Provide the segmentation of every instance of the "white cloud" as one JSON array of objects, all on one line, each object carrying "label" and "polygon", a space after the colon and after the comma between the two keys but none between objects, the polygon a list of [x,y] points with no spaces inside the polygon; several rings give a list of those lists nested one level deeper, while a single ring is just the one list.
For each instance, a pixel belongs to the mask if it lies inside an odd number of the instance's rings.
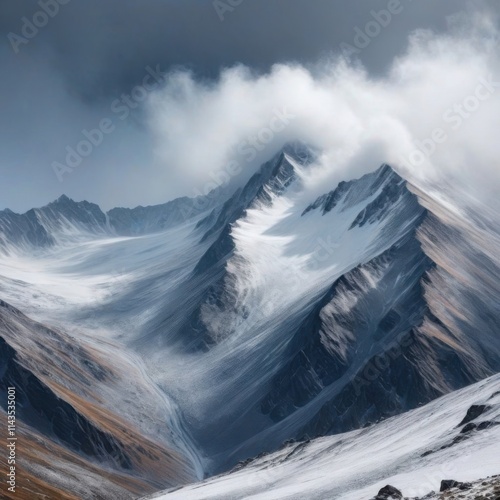
[{"label": "white cloud", "polygon": [[[323,151],[319,166],[307,181],[312,190],[325,190],[325,183],[353,177],[374,169],[384,161],[392,164],[412,178],[436,181],[439,177],[456,178],[471,189],[477,189],[476,195],[493,194],[500,187],[497,138],[500,116],[500,68],[498,52],[498,34],[491,19],[485,13],[455,17],[447,35],[436,35],[428,31],[419,31],[410,35],[406,52],[396,60],[385,77],[373,79],[360,67],[341,60],[325,63],[320,72],[297,65],[275,65],[268,74],[258,75],[241,66],[223,70],[217,83],[198,81],[188,72],[178,72],[170,75],[164,88],[152,95],[148,103],[151,126],[155,137],[156,153],[159,163],[167,166],[178,191],[183,194],[193,195],[193,185],[200,188],[231,161],[236,161],[250,173],[287,141],[301,140]],[[282,132],[276,133],[252,162],[238,151],[240,144],[251,142],[269,123],[276,110],[288,110],[294,117]],[[414,151],[420,148],[432,150],[431,155],[420,155]]]}]

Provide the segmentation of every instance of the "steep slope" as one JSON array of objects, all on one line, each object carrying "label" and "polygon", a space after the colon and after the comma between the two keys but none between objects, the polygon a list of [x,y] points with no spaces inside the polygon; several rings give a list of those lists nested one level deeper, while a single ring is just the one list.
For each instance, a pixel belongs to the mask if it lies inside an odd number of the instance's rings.
[{"label": "steep slope", "polygon": [[297,499],[322,500],[326,498],[342,500],[368,500],[374,498],[378,491],[388,484],[395,486],[407,497],[422,497],[433,491],[439,491],[441,480],[453,478],[462,481],[474,481],[482,477],[500,473],[500,456],[497,451],[500,438],[500,376],[496,376],[438,399],[425,406],[364,429],[305,442],[289,443],[273,454],[265,454],[237,466],[233,471],[184,488],[147,497],[162,500],[184,500]]},{"label": "steep slope", "polygon": [[166,303],[163,312],[148,325],[148,338],[140,341],[146,344],[157,338],[159,342],[167,342],[188,351],[205,351],[218,342],[222,335],[208,325],[204,317],[206,309],[214,302],[220,302],[227,309],[231,309],[234,305],[233,301],[236,297],[233,288],[234,278],[226,267],[229,260],[234,255],[235,245],[232,229],[235,223],[245,217],[248,210],[261,205],[271,205],[273,198],[282,196],[297,179],[297,170],[306,166],[312,161],[313,154],[303,146],[296,144],[287,147],[268,162],[264,164],[242,189],[238,189],[225,203],[211,211],[209,215],[198,222],[196,227],[200,239],[197,245],[205,251],[186,280],[176,289],[176,297],[170,304]]},{"label": "steep slope", "polygon": [[[70,450],[18,420],[16,426],[16,434],[18,438],[16,449],[16,488],[14,492],[8,490],[4,488],[2,492],[2,498],[23,500],[46,499],[80,500],[87,498],[105,498],[111,500],[130,500],[144,494],[147,491],[154,491],[158,488],[153,487],[141,478],[134,478],[130,474],[104,468],[100,462],[88,459]],[[6,472],[9,468],[5,453],[0,459],[0,465]],[[7,413],[0,407],[0,416],[3,421],[7,421]],[[0,435],[7,440],[6,430],[2,425]]]},{"label": "steep slope", "polygon": [[16,247],[27,248],[34,247],[43,248],[54,244],[54,240],[39,222],[35,210],[31,209],[23,215],[17,214],[8,209],[0,212],[0,248],[3,253],[8,253],[9,248]]},{"label": "steep slope", "polygon": [[[130,380],[124,374],[132,375],[131,367],[124,361],[119,365],[117,355],[112,366],[107,362],[105,352],[33,321],[5,302],[0,301],[0,391],[3,395],[1,406],[6,410],[8,387],[14,387],[16,392],[16,419],[21,432],[30,440],[37,440],[37,436],[51,448],[62,448],[65,458],[60,464],[62,468],[68,456],[78,457],[74,465],[85,475],[87,469],[96,482],[101,475],[102,487],[111,498],[123,498],[140,489],[156,489],[162,484],[175,484],[186,483],[196,477],[196,467],[191,460],[163,428],[160,433],[149,436],[137,424],[142,420],[150,432],[166,424],[155,407],[145,410],[151,403],[150,389],[138,379]],[[47,469],[47,458],[42,455],[27,462],[24,457],[24,471],[28,470],[42,482],[47,481],[46,474],[36,473],[37,467]],[[79,490],[76,483],[67,486],[69,492]],[[141,403],[128,400],[135,395],[142,398]],[[123,497],[118,492],[129,489],[129,493]],[[125,382],[128,392],[121,387]],[[97,463],[102,471],[98,473]]]},{"label": "steep slope", "polygon": [[[493,248],[498,248],[498,235],[490,229],[486,231],[465,217],[446,209],[413,187],[420,197],[420,202],[427,207],[427,215],[418,227],[417,238],[427,259],[433,262],[419,288],[418,299],[423,306],[418,320],[405,337],[399,337],[396,352],[390,347],[370,358],[338,396],[329,401],[303,430],[307,434],[315,435],[354,428],[413,407],[500,371],[500,343],[498,338],[499,296],[500,262]],[[412,306],[404,308],[405,314],[410,314],[418,303],[415,299]]]},{"label": "steep slope", "polygon": [[[275,379],[272,390],[262,403],[262,409],[278,422],[314,399],[324,388],[339,380],[358,363],[362,366],[370,356],[379,351],[378,363],[373,365],[374,373],[390,361],[386,349],[391,349],[392,357],[401,355],[401,347],[407,348],[412,342],[410,335],[411,330],[421,324],[426,309],[421,281],[433,263],[423,254],[413,232],[382,254],[369,262],[356,268],[339,278],[306,319],[298,330],[290,347],[293,357]],[[359,398],[364,382],[355,380],[349,390]],[[363,423],[363,412],[354,414],[358,425]],[[333,420],[340,427],[342,420],[338,414]],[[380,402],[380,395],[373,394],[374,403]]]}]

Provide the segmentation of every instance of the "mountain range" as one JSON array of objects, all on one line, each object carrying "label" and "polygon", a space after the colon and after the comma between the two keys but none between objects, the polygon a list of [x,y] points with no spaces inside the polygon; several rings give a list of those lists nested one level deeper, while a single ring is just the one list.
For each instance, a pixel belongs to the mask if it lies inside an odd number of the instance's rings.
[{"label": "mountain range", "polygon": [[[419,443],[434,449],[452,429],[451,416],[444,431],[432,423],[436,411],[449,411],[455,420],[473,401],[476,388],[492,399],[500,366],[500,221],[497,214],[470,200],[461,199],[451,186],[421,185],[385,164],[360,177],[312,191],[308,185],[318,153],[301,144],[289,144],[268,161],[242,186],[221,188],[203,198],[180,198],[158,206],[113,209],[105,213],[95,203],[73,201],[64,195],[48,205],[18,215],[9,210],[0,211],[0,390],[17,387],[19,429],[27,452],[20,459],[20,471],[40,494],[55,490],[63,498],[132,498],[236,470],[206,483],[201,490],[181,490],[171,498],[248,498],[262,488],[233,488],[233,479],[257,480],[261,471],[268,468],[275,498],[303,498],[294,481],[282,475],[282,469],[301,477],[297,458],[303,456],[308,468],[330,459],[359,461],[365,451],[376,463],[380,438],[391,436],[393,458],[364,467],[344,477],[343,492],[356,491],[352,485],[361,473],[368,489],[394,474],[394,460],[403,460],[397,442],[421,453],[411,455],[411,471],[422,454],[404,428],[424,433],[417,425],[427,418],[430,435]],[[312,498],[322,498],[337,479],[324,482]],[[274,490],[282,483],[290,484],[294,497]],[[219,489],[228,477],[232,490]]]}]

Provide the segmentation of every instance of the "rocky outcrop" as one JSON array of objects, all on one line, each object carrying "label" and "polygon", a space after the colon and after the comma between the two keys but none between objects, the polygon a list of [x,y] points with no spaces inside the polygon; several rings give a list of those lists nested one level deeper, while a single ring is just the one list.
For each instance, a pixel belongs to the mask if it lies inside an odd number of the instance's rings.
[{"label": "rocky outcrop", "polygon": [[382,488],[374,499],[375,500],[401,500],[403,499],[403,495],[400,490],[399,490],[393,486],[389,485],[388,485],[383,488]]},{"label": "rocky outcrop", "polygon": [[462,491],[472,489],[472,484],[470,483],[459,482],[454,480],[441,480],[440,492],[443,492],[456,488]]},{"label": "rocky outcrop", "polygon": [[485,404],[481,405],[472,405],[467,412],[466,416],[463,419],[458,426],[460,427],[471,422],[475,420],[488,411],[491,410],[491,406]]}]

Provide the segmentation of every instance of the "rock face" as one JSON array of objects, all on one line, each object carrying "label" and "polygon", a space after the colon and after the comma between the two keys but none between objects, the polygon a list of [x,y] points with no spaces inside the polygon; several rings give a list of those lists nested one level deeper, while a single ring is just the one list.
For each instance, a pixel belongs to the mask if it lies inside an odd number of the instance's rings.
[{"label": "rock face", "polygon": [[[390,395],[384,396],[383,392],[375,389],[378,374],[383,380],[383,368],[390,364],[395,367],[397,361],[416,343],[411,331],[422,322],[426,309],[421,281],[426,272],[432,268],[432,262],[423,254],[412,232],[380,256],[344,275],[336,282],[297,331],[294,343],[298,349],[292,360],[275,379],[275,387],[262,403],[262,410],[276,420],[281,420],[298,408],[313,400],[322,390],[336,382],[378,342],[384,347],[378,355],[371,358],[336,401],[365,396],[369,398],[345,414],[346,402],[338,406],[338,413],[330,419],[340,428],[344,425],[355,427],[369,422],[364,420],[365,411],[360,411],[362,405],[381,407],[385,399],[392,399],[391,405],[398,404]],[[405,390],[407,378],[394,374],[394,380],[384,381]],[[347,295],[355,304],[348,310],[342,305]],[[371,281],[375,276],[379,284],[376,288],[371,286]]]},{"label": "rock face", "polygon": [[[409,228],[393,246],[370,261],[350,271],[337,280],[295,332],[289,345],[290,360],[281,369],[273,380],[271,390],[261,402],[261,411],[277,422],[287,418],[299,409],[305,407],[321,395],[331,394],[320,410],[301,431],[300,438],[339,432],[366,425],[429,401],[440,395],[493,373],[499,368],[497,344],[494,357],[485,356],[483,349],[476,345],[479,339],[471,331],[466,333],[450,323],[434,290],[438,283],[451,283],[453,278],[439,264],[439,259],[433,260],[437,251],[428,247],[441,243],[442,235],[454,230],[446,226],[409,191],[400,177],[386,165],[376,172],[358,180],[340,184],[336,190],[320,198],[305,210],[304,215],[321,209],[323,217],[334,209],[345,211],[361,198],[379,193],[356,217],[349,229],[377,223],[389,214],[401,213],[400,223]],[[452,346],[457,334],[471,344],[466,353]],[[495,263],[492,268],[496,276],[500,276],[500,269]],[[464,237],[456,234],[455,242]]]},{"label": "rock face", "polygon": [[456,488],[463,491],[464,490],[468,490],[472,489],[472,484],[470,483],[466,483],[460,482],[453,480],[442,480],[440,488],[440,492],[444,492],[454,488]]},{"label": "rock face", "polygon": [[271,195],[282,195],[296,178],[295,170],[291,162],[310,161],[309,157],[305,154],[296,153],[295,157],[291,157],[291,151],[285,149],[271,160],[265,163],[256,174],[254,174],[243,188],[236,191],[224,204],[220,209],[217,217],[213,223],[207,228],[207,222],[203,225],[204,233],[201,240],[205,241],[214,235],[219,235],[199,262],[195,269],[195,273],[201,273],[213,266],[219,265],[227,260],[234,249],[234,243],[230,236],[231,225],[243,217],[248,209],[260,203],[269,204],[271,200]]},{"label": "rock face", "polygon": [[374,500],[402,500],[403,498],[403,494],[396,488],[390,485],[388,485],[381,489],[377,495]]},{"label": "rock face", "polygon": [[[161,483],[176,485],[194,478],[194,473],[188,460],[177,451],[152,441],[120,416],[107,409],[100,401],[99,388],[114,383],[118,374],[95,349],[80,345],[77,341],[31,320],[9,304],[0,300],[0,393],[5,396],[9,387],[14,387],[16,394],[16,421],[23,440],[34,442],[35,454],[31,449],[20,454],[26,471],[31,470],[34,476],[29,479],[36,482],[44,478],[40,471],[47,467],[46,460],[56,462],[53,470],[64,466],[65,460],[82,476],[89,476],[100,482],[100,488],[107,498],[130,498],[132,494],[158,488]],[[79,487],[69,479],[64,488],[67,492],[76,491]],[[0,403],[0,413],[7,410],[7,396]],[[60,448],[54,456],[46,458],[47,449]],[[32,461],[25,460],[28,453]]]},{"label": "rock face", "polygon": [[48,247],[54,244],[54,239],[40,223],[37,217],[35,210],[31,209],[23,215],[16,214],[9,210],[0,211],[0,250],[7,252],[10,246],[21,247],[25,247],[30,246],[40,248]]},{"label": "rock face", "polygon": [[84,416],[80,414],[69,404],[54,394],[44,383],[28,370],[22,367],[16,359],[16,352],[0,336],[0,359],[4,370],[0,382],[0,389],[5,392],[7,387],[16,387],[18,409],[17,416],[25,423],[34,427],[45,428],[48,436],[60,441],[67,445],[70,449],[101,460],[111,459],[111,464],[120,468],[131,469],[131,463],[123,448],[112,435],[104,433]]},{"label": "rock face", "polygon": [[320,210],[322,215],[326,215],[340,205],[345,209],[355,206],[369,199],[383,187],[383,189],[376,199],[370,202],[370,208],[363,208],[356,218],[356,224],[352,223],[352,227],[356,226],[366,217],[373,216],[377,208],[383,205],[382,201],[385,197],[384,193],[392,192],[396,194],[399,188],[404,188],[404,181],[389,165],[384,164],[375,172],[366,175],[359,179],[348,181],[341,181],[335,189],[321,196],[303,211],[301,215],[305,215],[313,210]]},{"label": "rock face", "polygon": [[492,406],[486,405],[472,405],[467,412],[467,413],[463,420],[460,422],[459,427],[469,423],[478,418],[486,412],[490,410]]},{"label": "rock face", "polygon": [[75,202],[64,195],[55,201],[42,208],[32,209],[24,214],[16,214],[9,210],[0,211],[0,251],[4,253],[15,250],[24,252],[49,248],[59,241],[63,242],[72,237],[82,238],[82,234],[106,234],[107,230],[106,216],[97,205],[86,201]]}]

